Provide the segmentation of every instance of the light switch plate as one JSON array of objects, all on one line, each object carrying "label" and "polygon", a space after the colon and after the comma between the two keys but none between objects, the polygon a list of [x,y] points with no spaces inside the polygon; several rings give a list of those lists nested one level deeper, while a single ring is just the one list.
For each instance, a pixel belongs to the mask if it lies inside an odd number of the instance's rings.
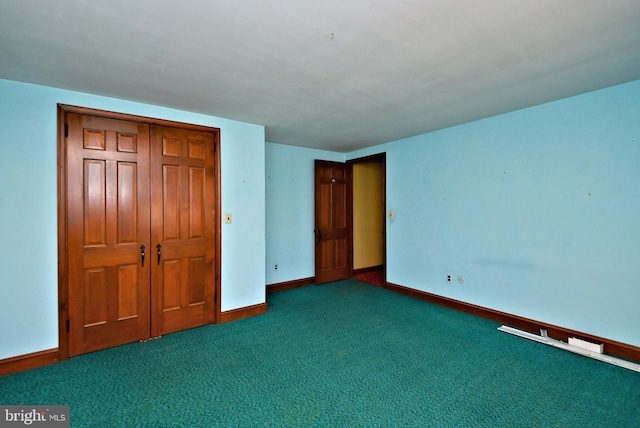
[{"label": "light switch plate", "polygon": [[227,224],[231,224],[232,222],[232,215],[231,213],[227,213],[226,215],[225,213],[225,223]]}]

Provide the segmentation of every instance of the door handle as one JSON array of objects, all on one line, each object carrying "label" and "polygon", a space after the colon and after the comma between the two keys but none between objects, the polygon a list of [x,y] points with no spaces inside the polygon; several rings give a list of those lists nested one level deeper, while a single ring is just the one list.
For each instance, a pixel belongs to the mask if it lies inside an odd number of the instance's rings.
[{"label": "door handle", "polygon": [[159,242],[156,246],[157,250],[157,264],[160,265],[161,255],[161,245]]},{"label": "door handle", "polygon": [[145,246],[143,245],[140,246],[141,254],[141,263],[142,267],[144,267],[145,253]]}]

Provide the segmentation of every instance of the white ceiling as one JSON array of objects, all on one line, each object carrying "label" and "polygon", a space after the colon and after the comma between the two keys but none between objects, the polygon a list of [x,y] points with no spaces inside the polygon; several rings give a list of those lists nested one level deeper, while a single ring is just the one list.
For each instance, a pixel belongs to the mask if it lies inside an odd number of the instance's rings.
[{"label": "white ceiling", "polygon": [[4,0],[0,1],[0,78],[35,83],[187,110],[266,126],[266,140],[272,142],[346,152],[630,81],[640,79],[640,0],[324,0],[320,1],[280,0]]}]

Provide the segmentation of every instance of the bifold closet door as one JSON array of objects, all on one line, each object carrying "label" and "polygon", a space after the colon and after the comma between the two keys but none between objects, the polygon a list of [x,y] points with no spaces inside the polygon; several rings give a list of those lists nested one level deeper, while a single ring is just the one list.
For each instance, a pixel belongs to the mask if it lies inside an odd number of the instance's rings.
[{"label": "bifold closet door", "polygon": [[76,114],[67,114],[68,137],[66,142],[67,190],[67,227],[69,335],[69,354],[72,356],[147,338],[150,330],[150,208],[149,167],[149,126],[145,124]]},{"label": "bifold closet door", "polygon": [[152,337],[214,322],[215,264],[215,222],[214,133],[162,126],[151,125],[152,243],[154,253],[152,267]]}]

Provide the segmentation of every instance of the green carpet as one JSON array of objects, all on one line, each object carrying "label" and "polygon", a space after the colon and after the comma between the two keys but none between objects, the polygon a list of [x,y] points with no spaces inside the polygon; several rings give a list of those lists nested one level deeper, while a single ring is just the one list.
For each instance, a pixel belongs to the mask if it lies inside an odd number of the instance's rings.
[{"label": "green carpet", "polygon": [[390,426],[483,427],[640,427],[640,374],[497,331],[498,323],[440,307],[353,280],[317,286],[310,286],[270,294],[268,314],[219,325],[213,325],[168,335],[158,340],[127,345],[78,357],[61,363],[0,378],[0,404],[70,404],[72,427],[195,427],[304,426],[361,427]]}]

